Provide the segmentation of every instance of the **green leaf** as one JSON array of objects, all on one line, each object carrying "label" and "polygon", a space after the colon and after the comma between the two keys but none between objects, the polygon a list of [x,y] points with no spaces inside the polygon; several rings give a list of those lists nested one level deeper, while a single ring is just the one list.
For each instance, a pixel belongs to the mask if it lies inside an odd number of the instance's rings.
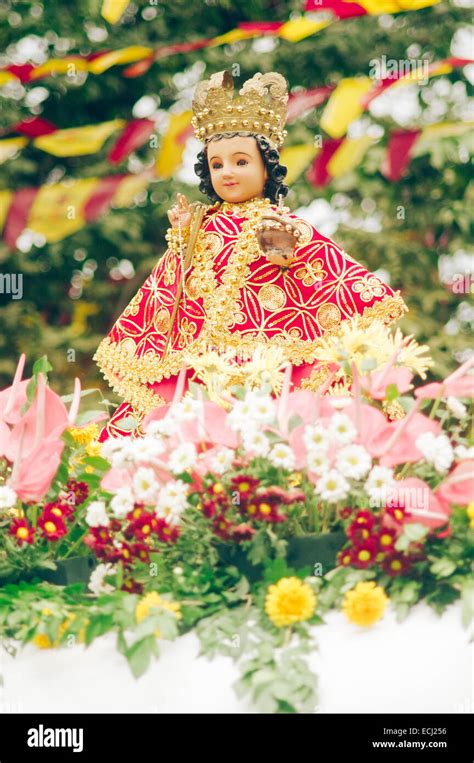
[{"label": "green leaf", "polygon": [[135,643],[125,651],[125,655],[128,661],[134,676],[137,679],[146,672],[151,662],[151,658],[155,651],[155,643],[156,639],[154,635],[150,635]]},{"label": "green leaf", "polygon": [[448,577],[453,574],[456,569],[456,564],[451,560],[445,557],[438,559],[430,566],[430,572],[438,578]]}]

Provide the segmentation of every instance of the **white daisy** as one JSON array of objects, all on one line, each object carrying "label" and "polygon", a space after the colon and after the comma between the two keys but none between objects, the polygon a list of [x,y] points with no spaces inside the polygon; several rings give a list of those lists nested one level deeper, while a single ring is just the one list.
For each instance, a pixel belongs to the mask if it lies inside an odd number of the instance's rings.
[{"label": "white daisy", "polygon": [[118,489],[111,501],[110,507],[114,516],[119,519],[123,518],[127,513],[133,509],[134,499],[132,491],[130,487],[125,487]]},{"label": "white daisy", "polygon": [[460,420],[465,419],[468,413],[467,408],[460,400],[459,401],[456,397],[450,396],[447,399],[447,407],[453,415]]},{"label": "white daisy", "polygon": [[85,521],[91,527],[105,527],[109,525],[109,518],[106,511],[106,507],[104,501],[93,501],[87,506]]},{"label": "white daisy", "polygon": [[168,483],[160,490],[160,494],[156,506],[156,515],[167,520],[171,524],[177,524],[180,520],[180,516],[186,507],[187,503],[187,485],[179,479]]},{"label": "white daisy", "polygon": [[235,431],[244,432],[249,426],[250,421],[255,429],[255,423],[258,421],[255,410],[255,404],[252,397],[247,396],[244,400],[235,402],[233,407],[227,417],[227,423],[229,427]]},{"label": "white daisy", "polygon": [[315,449],[311,449],[307,454],[306,461],[308,470],[316,474],[320,475],[329,470],[330,466],[329,460],[327,459],[325,451],[319,451]]},{"label": "white daisy", "polygon": [[366,449],[360,445],[353,444],[344,447],[337,452],[336,457],[336,467],[346,478],[355,479],[360,479],[366,475],[372,466],[372,460],[370,455]]},{"label": "white daisy", "polygon": [[275,403],[269,395],[259,395],[254,398],[254,413],[257,420],[262,423],[271,423],[275,417]]},{"label": "white daisy", "polygon": [[370,507],[381,507],[386,505],[389,495],[393,494],[396,487],[396,482],[394,478],[392,468],[377,465],[372,468],[366,481],[364,487],[370,499]]},{"label": "white daisy", "polygon": [[275,444],[267,457],[274,466],[284,468],[289,470],[294,468],[295,464],[295,458],[293,450],[287,445],[283,443]]},{"label": "white daisy", "polygon": [[253,428],[247,429],[243,434],[243,444],[244,450],[248,453],[252,453],[258,456],[266,456],[270,449],[270,444],[266,435],[262,432],[257,431]]},{"label": "white daisy", "polygon": [[350,486],[344,476],[339,473],[336,469],[330,469],[328,473],[322,476],[317,482],[315,490],[316,494],[324,500],[333,503],[344,499],[349,495]]},{"label": "white daisy", "polygon": [[2,485],[4,486],[0,486],[0,509],[7,509],[15,506],[17,499],[17,495],[15,491],[7,485]]},{"label": "white daisy", "polygon": [[110,593],[114,591],[114,587],[110,584],[104,582],[105,577],[114,573],[116,569],[116,567],[110,563],[101,563],[92,571],[88,585],[89,590],[95,595],[98,596],[101,594]]},{"label": "white daisy", "polygon": [[356,438],[357,434],[356,428],[351,420],[343,413],[336,413],[330,418],[329,429],[330,433],[334,441],[340,444],[349,444]]},{"label": "white daisy", "polygon": [[145,503],[155,503],[158,493],[159,486],[157,482],[154,470],[148,467],[139,467],[133,477],[133,489],[136,499]]},{"label": "white daisy", "polygon": [[315,425],[307,425],[304,430],[303,435],[303,440],[308,452],[317,451],[327,451],[330,445],[330,436],[328,431],[320,423]]},{"label": "white daisy", "polygon": [[195,419],[203,415],[203,406],[201,401],[188,396],[184,398],[178,403],[173,406],[173,416],[177,422],[190,421]]},{"label": "white daisy", "polygon": [[446,434],[441,434],[437,437],[431,432],[426,432],[416,438],[415,443],[417,447],[423,454],[426,460],[435,466],[436,471],[441,474],[446,473],[452,463],[454,456],[453,448]]},{"label": "white daisy", "polygon": [[159,456],[163,454],[165,447],[162,441],[155,436],[146,436],[142,438],[138,438],[131,443],[130,450],[134,463],[149,462],[147,463],[153,462],[159,458]]},{"label": "white daisy", "polygon": [[454,448],[454,453],[457,460],[474,459],[474,446],[467,447],[461,444]]},{"label": "white daisy", "polygon": [[211,469],[217,474],[221,475],[225,473],[230,467],[235,457],[235,452],[231,449],[224,447],[223,446],[213,458],[211,462]]},{"label": "white daisy", "polygon": [[183,443],[171,452],[168,463],[170,470],[175,474],[181,473],[192,467],[196,463],[197,457],[196,449],[193,443]]},{"label": "white daisy", "polygon": [[168,412],[166,416],[159,420],[155,420],[149,423],[146,428],[147,435],[158,435],[171,436],[180,430],[180,424],[175,418],[172,412]]}]

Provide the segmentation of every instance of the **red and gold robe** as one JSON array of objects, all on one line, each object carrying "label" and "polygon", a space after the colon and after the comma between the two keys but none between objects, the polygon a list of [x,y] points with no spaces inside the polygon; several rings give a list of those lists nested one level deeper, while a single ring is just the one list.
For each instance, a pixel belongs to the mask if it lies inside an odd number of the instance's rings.
[{"label": "red and gold robe", "polygon": [[325,334],[334,333],[342,322],[358,314],[363,327],[378,317],[387,325],[401,317],[408,309],[402,297],[309,223],[290,213],[300,232],[294,260],[287,270],[270,263],[258,246],[255,229],[264,214],[278,209],[266,199],[256,198],[242,203],[221,202],[206,207],[193,252],[192,264],[186,275],[185,300],[182,296],[165,358],[163,352],[181,277],[181,261],[173,238],[168,229],[169,248],[98,347],[94,357],[104,376],[116,393],[124,399],[102,432],[100,438],[130,434],[129,426],[121,426],[130,415],[138,422],[152,409],[171,400],[179,370],[191,366],[187,376],[192,376],[192,358],[212,347],[225,351],[232,349],[237,357],[250,356],[259,344],[275,344],[282,348],[294,367],[293,380],[294,388],[316,389],[328,373],[327,366],[318,363],[318,341]]}]

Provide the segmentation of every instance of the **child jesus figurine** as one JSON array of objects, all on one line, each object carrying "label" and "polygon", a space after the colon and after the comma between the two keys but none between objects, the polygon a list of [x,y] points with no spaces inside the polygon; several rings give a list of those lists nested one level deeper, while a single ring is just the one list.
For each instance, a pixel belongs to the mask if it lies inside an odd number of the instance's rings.
[{"label": "child jesus figurine", "polygon": [[199,189],[212,203],[191,205],[181,193],[168,213],[171,226],[166,233],[168,249],[100,344],[93,358],[114,391],[124,399],[100,434],[101,442],[111,436],[141,435],[140,422],[149,411],[172,400],[180,371],[189,381],[195,374],[193,364],[211,348],[249,359],[259,347],[271,345],[279,347],[293,367],[292,389],[317,389],[329,374],[328,367],[318,362],[318,343],[325,334],[336,332],[343,321],[355,318],[363,329],[377,318],[387,325],[399,319],[408,309],[402,297],[327,237],[281,204],[289,189],[283,182],[287,171],[280,163],[279,149],[284,141],[288,94],[286,79],[276,72],[255,74],[236,95],[232,76],[224,70],[199,83],[194,94],[192,123],[197,137],[205,144],[194,167],[200,179]]}]

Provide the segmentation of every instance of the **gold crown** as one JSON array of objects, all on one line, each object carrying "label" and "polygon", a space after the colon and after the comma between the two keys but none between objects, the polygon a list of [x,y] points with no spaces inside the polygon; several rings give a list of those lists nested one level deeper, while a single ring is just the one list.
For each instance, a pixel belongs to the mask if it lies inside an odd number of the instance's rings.
[{"label": "gold crown", "polygon": [[234,95],[234,79],[228,71],[214,73],[209,80],[201,81],[196,88],[192,106],[194,115],[191,121],[196,137],[204,142],[214,135],[229,131],[241,131],[264,135],[276,148],[283,144],[287,131],[283,129],[286,121],[288,96],[287,83],[284,77],[277,72],[257,73],[250,79],[245,82],[238,95]]}]

